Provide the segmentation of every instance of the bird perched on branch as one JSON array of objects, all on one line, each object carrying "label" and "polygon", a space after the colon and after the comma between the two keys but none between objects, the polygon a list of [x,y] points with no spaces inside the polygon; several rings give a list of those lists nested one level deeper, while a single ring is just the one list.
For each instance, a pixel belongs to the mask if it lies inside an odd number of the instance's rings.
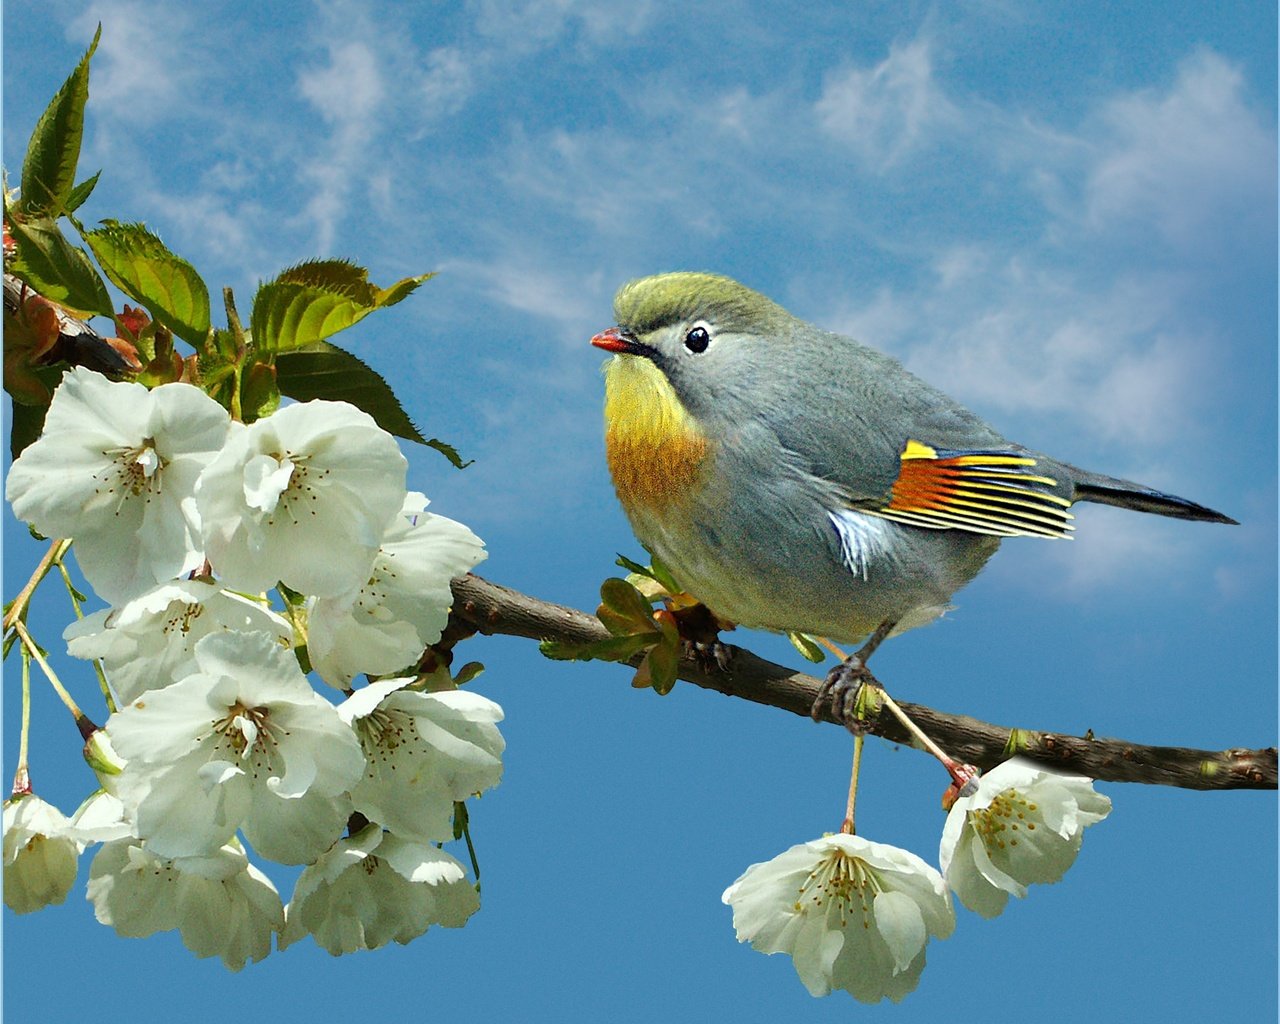
[{"label": "bird perched on branch", "polygon": [[1233,523],[1233,519],[1196,503],[1129,481],[1089,472],[1010,442],[990,425],[886,355],[797,318],[761,294],[723,276],[682,271],[643,278],[622,286],[614,300],[617,325],[592,337],[592,344],[615,355],[606,365],[606,453],[616,492],[638,538],[669,567],[677,581],[721,619],[746,626],[868,644],[828,676],[828,685],[846,686],[865,673],[864,660],[884,637],[932,621],[947,608],[953,593],[974,578],[1005,537],[1067,538],[1074,528],[1071,505],[1082,500],[1186,519]]}]

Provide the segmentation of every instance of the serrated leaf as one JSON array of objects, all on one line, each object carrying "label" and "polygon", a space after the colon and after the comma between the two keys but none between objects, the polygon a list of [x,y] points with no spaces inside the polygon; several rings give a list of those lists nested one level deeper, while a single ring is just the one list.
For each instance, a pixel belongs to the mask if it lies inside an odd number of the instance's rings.
[{"label": "serrated leaf", "polygon": [[100,24],[89,49],[46,108],[33,131],[23,163],[19,209],[23,217],[43,215],[55,217],[65,211],[71,194],[83,136],[84,112],[88,97],[89,63],[101,37]]},{"label": "serrated leaf", "polygon": [[825,653],[807,634],[796,632],[788,632],[788,638],[801,655],[811,662],[820,663],[825,660]]},{"label": "serrated leaf", "polygon": [[434,449],[443,455],[458,469],[464,469],[473,464],[474,460],[463,460],[455,447],[436,438],[431,438],[424,441],[425,445]]},{"label": "serrated leaf", "polygon": [[655,632],[612,637],[598,641],[583,643],[553,640],[540,641],[539,649],[545,656],[554,660],[598,660],[626,662],[646,648],[660,641],[661,633]]},{"label": "serrated leaf", "polygon": [[368,270],[348,260],[338,259],[312,259],[286,269],[277,276],[276,281],[310,286],[348,296],[363,306],[371,306],[376,304],[378,289],[368,281]]},{"label": "serrated leaf", "polygon": [[255,345],[262,351],[273,353],[299,349],[328,338],[358,322],[374,310],[392,305],[406,297],[420,283],[433,275],[427,274],[401,280],[387,289],[379,289],[367,281],[367,271],[344,260],[316,260],[290,268],[273,280],[260,286],[254,298],[251,316],[251,329]]},{"label": "serrated leaf", "polygon": [[82,249],[72,246],[62,234],[53,220],[45,219],[23,222],[9,217],[8,226],[15,243],[15,255],[8,263],[6,269],[48,299],[80,314],[112,316],[112,303],[105,284]]},{"label": "serrated leaf", "polygon": [[277,383],[281,393],[300,401],[319,399],[347,402],[368,413],[383,429],[396,436],[429,445],[404,411],[390,387],[380,375],[357,357],[327,342],[316,342],[302,349],[279,353],[275,360]]},{"label": "serrated leaf", "polygon": [[435,276],[434,271],[420,276],[405,278],[384,289],[380,289],[377,294],[377,301],[380,308],[386,308],[396,304],[406,298],[417,289],[419,285]]},{"label": "serrated leaf", "polygon": [[159,238],[140,223],[132,224],[104,221],[103,227],[85,233],[84,237],[111,281],[132,299],[145,307],[153,319],[193,346],[203,346],[211,325],[209,292],[204,282],[191,264],[169,250]]},{"label": "serrated leaf", "polygon": [[77,210],[87,200],[94,189],[100,177],[101,170],[90,178],[74,186],[67,197],[64,206],[64,212],[70,214]]},{"label": "serrated leaf", "polygon": [[650,604],[638,590],[625,580],[616,577],[606,579],[600,586],[601,603],[622,617],[653,629],[652,609]]}]

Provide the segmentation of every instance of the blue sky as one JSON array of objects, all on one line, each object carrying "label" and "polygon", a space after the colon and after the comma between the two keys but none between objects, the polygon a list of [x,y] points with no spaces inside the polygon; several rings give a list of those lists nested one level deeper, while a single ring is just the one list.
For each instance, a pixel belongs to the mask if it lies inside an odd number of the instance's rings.
[{"label": "blue sky", "polygon": [[[1010,542],[942,622],[888,643],[876,668],[898,696],[1008,724],[1209,748],[1273,745],[1276,733],[1276,26],[1273,6],[1255,3],[828,5],[525,2],[252,4],[58,1],[4,7],[4,163],[14,177],[32,124],[102,22],[81,168],[105,171],[84,215],[145,221],[217,286],[232,285],[246,310],[256,281],[311,255],[352,256],[380,282],[438,270],[412,299],[340,339],[391,379],[423,432],[450,440],[476,464],[458,473],[432,452],[411,453],[410,484],[488,541],[487,577],[548,599],[591,609],[617,552],[640,555],[607,481],[600,437],[600,357],[586,339],[611,323],[611,294],[626,278],[668,269],[708,269],[736,276],[806,318],[891,352],[1022,442],[1088,468],[1141,480],[1221,509],[1243,523],[1234,529],[1086,507],[1074,543]],[[1276,802],[1273,795],[1192,793],[1112,784],[1113,816],[1090,832],[1073,872],[987,923],[962,910],[954,938],[931,945],[921,987],[900,1006],[859,1007],[843,994],[811,1000],[786,961],[737,945],[720,893],[746,866],[839,826],[851,743],[839,731],[679,685],[666,699],[631,690],[617,667],[546,663],[527,641],[473,640],[459,653],[489,666],[476,688],[506,707],[507,778],[472,809],[484,878],[484,909],[462,932],[436,930],[407,947],[333,960],[308,942],[234,975],[188,955],[174,935],[129,942],[96,924],[79,887],[63,907],[4,921],[5,1005],[13,1019],[219,1020],[250,1007],[279,1021],[327,1020],[336,1012],[572,1020],[970,1019],[992,1008],[1119,1020],[1275,1016]],[[920,755],[871,742],[858,819],[863,834],[936,858],[944,775]],[[31,750],[36,790],[70,811],[91,785],[70,725],[47,693],[39,690]],[[11,516],[5,527],[5,594],[21,586],[38,554]],[[51,593],[32,623],[56,647],[66,604]],[[734,641],[797,664],[784,640],[738,633]],[[13,769],[18,703],[6,674],[6,770]]]}]

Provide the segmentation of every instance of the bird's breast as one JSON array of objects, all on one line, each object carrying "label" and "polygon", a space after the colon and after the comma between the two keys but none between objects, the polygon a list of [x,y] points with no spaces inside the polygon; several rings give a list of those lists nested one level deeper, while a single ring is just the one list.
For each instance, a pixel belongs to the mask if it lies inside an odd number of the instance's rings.
[{"label": "bird's breast", "polygon": [[699,492],[714,446],[682,404],[665,375],[647,358],[634,355],[617,355],[606,364],[605,435],[606,456],[617,494],[625,509],[657,513],[683,506]]}]

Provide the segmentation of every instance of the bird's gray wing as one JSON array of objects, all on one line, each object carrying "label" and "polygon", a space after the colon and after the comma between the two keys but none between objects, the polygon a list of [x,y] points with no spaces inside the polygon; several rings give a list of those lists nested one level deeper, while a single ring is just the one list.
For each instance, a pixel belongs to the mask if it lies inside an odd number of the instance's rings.
[{"label": "bird's gray wing", "polygon": [[780,442],[814,476],[831,483],[848,507],[927,529],[951,529],[996,536],[1030,535],[1055,538],[1071,534],[1072,480],[1053,475],[1058,464],[1005,440],[993,427],[902,367],[897,361],[845,337],[817,332],[796,340],[792,352],[814,375],[802,382],[782,380],[772,386],[766,419]]}]

